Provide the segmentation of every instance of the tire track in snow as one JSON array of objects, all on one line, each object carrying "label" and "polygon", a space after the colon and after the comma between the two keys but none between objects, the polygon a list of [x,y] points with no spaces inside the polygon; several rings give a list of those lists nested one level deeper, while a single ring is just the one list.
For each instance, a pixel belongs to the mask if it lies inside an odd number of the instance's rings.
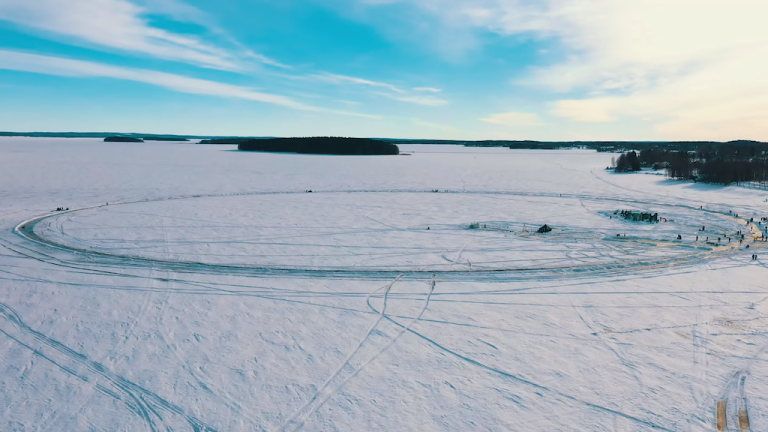
[{"label": "tire track in snow", "polygon": [[393,230],[399,231],[401,228],[387,224],[381,221],[370,216],[370,214],[375,212],[377,210],[371,210],[364,215],[364,217],[374,222],[384,226]]},{"label": "tire track in snow", "polygon": [[[313,408],[299,420],[298,424],[291,430],[295,431],[301,428],[310,416],[326,402],[331,397],[335,394],[350,380],[354,377],[369,364],[374,361],[377,357],[389,348],[407,331],[418,321],[428,307],[431,296],[435,288],[435,280],[433,279],[430,285],[430,288],[426,296],[426,299],[422,308],[419,312],[406,326],[402,326],[402,330],[383,347],[370,357],[363,363],[359,366],[337,386],[329,392],[313,406]],[[390,319],[384,314],[382,308],[381,316]]]},{"label": "tire track in snow", "polygon": [[[452,260],[445,255],[450,251],[446,251],[440,255],[441,258],[450,263],[447,269],[451,268],[458,263],[467,247],[474,242],[474,239],[470,239],[469,241],[462,245],[456,253],[455,257]],[[467,259],[467,265],[471,269],[471,264]]]},{"label": "tire track in snow", "polygon": [[730,423],[743,426],[746,423],[746,428],[740,427],[742,432],[749,430],[748,411],[748,401],[746,391],[746,381],[751,369],[753,365],[762,354],[768,350],[768,341],[749,360],[745,366],[733,374],[721,391],[716,400],[732,402],[726,404],[726,409],[731,408],[725,415],[731,419]]},{"label": "tire track in snow", "polygon": [[693,415],[706,426],[705,420],[710,410],[711,400],[709,382],[709,355],[708,346],[710,339],[710,328],[709,307],[703,304],[703,294],[697,294],[698,302],[695,318],[697,322],[702,322],[702,326],[696,326],[691,328],[691,341],[693,349],[692,361],[694,370],[693,375],[695,379],[691,383],[691,392],[697,411]]},{"label": "tire track in snow", "polygon": [[[109,351],[100,358],[99,362],[104,363],[111,363],[112,368],[116,366],[121,362],[111,358],[119,353],[122,348],[127,344],[134,332],[138,324],[144,317],[154,295],[152,291],[146,290],[139,311],[131,322],[128,329],[122,339]],[[74,411],[78,413],[91,402],[95,393],[100,385],[97,378],[90,384],[90,389],[83,389],[91,391],[86,398]],[[153,279],[151,277],[153,269],[150,268],[147,279],[147,287],[151,287]],[[55,420],[60,413],[56,412],[50,422],[55,424]],[[46,426],[41,429],[45,430]]]},{"label": "tire track in snow", "polygon": [[616,343],[599,330],[595,324],[587,314],[580,311],[581,306],[572,302],[572,307],[576,312],[580,319],[590,332],[592,334],[597,337],[600,342],[613,353],[623,366],[630,370],[634,379],[638,385],[640,391],[644,393],[647,387],[641,375],[637,370],[635,365],[627,360],[623,354],[622,351]]},{"label": "tire track in snow", "polygon": [[[256,419],[255,415],[227,393],[218,392],[212,384],[201,379],[187,360],[183,353],[176,344],[170,341],[166,331],[168,327],[165,323],[165,316],[171,296],[174,291],[174,286],[175,274],[169,270],[165,278],[161,279],[157,278],[152,282],[160,282],[165,286],[161,290],[163,297],[160,304],[160,309],[157,315],[157,330],[169,351],[171,351],[180,363],[183,369],[195,380],[199,387],[218,398],[222,403],[234,413],[247,419],[254,425],[259,423]],[[168,232],[164,216],[159,216],[160,222],[163,229],[163,238],[164,242],[163,246],[167,258],[170,258],[171,252],[169,245]]]},{"label": "tire track in snow", "polygon": [[[633,421],[644,426],[663,431],[673,432],[673,429],[668,428],[623,412],[609,408],[599,404],[583,400],[560,391],[556,389],[553,389],[507,372],[487,365],[446,347],[432,339],[412,329],[405,326],[388,316],[384,316],[387,320],[406,331],[408,331],[442,351],[465,362],[521,384],[532,387],[540,391],[556,394],[562,398],[572,402],[576,402],[594,410],[620,417]],[[375,308],[369,302],[368,305],[372,311],[377,312]]]},{"label": "tire track in snow", "polygon": [[110,388],[99,384],[95,386],[98,391],[121,402],[133,413],[142,419],[150,431],[170,430],[173,426],[166,421],[169,417],[185,422],[195,432],[216,431],[198,419],[189,415],[180,407],[173,404],[154,393],[114,373],[100,363],[91,360],[85,355],[71,349],[63,344],[40,333],[29,327],[11,307],[0,301],[0,332],[21,346],[30,350],[38,357],[48,361],[68,375],[87,383],[103,378]]},{"label": "tire track in snow", "polygon": [[279,426],[274,430],[283,430],[302,412],[314,402],[321,392],[323,392],[334,378],[341,372],[344,367],[348,365],[350,360],[359,350],[375,328],[381,321],[384,316],[387,304],[388,295],[390,290],[395,283],[399,281],[402,276],[402,274],[386,286],[380,287],[370,292],[366,297],[366,303],[370,300],[371,296],[377,292],[384,290],[383,297],[383,303],[381,311],[378,316],[363,335],[337,368],[315,392],[311,397]]},{"label": "tire track in snow", "polygon": [[472,164],[467,171],[463,173],[460,179],[460,180],[462,184],[462,192],[466,192],[466,178],[472,171],[475,167],[477,163],[477,159],[476,155],[473,159],[473,163]]}]

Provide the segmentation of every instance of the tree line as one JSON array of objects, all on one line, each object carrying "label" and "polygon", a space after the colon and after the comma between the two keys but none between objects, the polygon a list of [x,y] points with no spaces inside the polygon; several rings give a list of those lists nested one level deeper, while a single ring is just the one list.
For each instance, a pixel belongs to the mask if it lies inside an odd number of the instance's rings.
[{"label": "tree line", "polygon": [[622,154],[616,159],[612,161],[615,171],[620,172],[641,171],[641,163],[639,157],[635,151],[629,151],[629,152]]},{"label": "tree line", "polygon": [[688,148],[669,148],[653,147],[642,149],[638,154],[634,151],[624,153],[613,161],[616,172],[638,171],[643,167],[651,167],[657,169],[665,169],[668,178],[699,181],[707,183],[714,183],[727,185],[751,182],[768,182],[768,144],[755,142],[742,141],[714,145],[710,143],[702,143],[698,146],[684,146]]}]

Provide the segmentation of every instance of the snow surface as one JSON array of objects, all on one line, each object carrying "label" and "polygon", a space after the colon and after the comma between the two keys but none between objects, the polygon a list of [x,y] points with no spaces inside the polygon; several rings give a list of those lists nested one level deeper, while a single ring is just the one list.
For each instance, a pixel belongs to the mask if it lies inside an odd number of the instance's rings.
[{"label": "snow surface", "polygon": [[[364,157],[240,153],[227,146],[168,143],[104,143],[99,140],[0,138],[0,400],[3,408],[0,430],[535,430],[560,431],[715,430],[715,403],[727,399],[729,430],[738,430],[737,409],[746,406],[753,431],[768,430],[768,289],[761,254],[767,243],[752,241],[760,217],[768,216],[768,192],[672,181],[654,173],[617,174],[604,170],[612,155],[585,151],[527,151],[449,146],[401,146],[410,156]],[[626,222],[613,214],[621,209],[657,212],[668,221],[656,224]],[[550,234],[534,233],[544,222],[555,228]],[[735,238],[738,230],[747,234],[743,244]]]}]

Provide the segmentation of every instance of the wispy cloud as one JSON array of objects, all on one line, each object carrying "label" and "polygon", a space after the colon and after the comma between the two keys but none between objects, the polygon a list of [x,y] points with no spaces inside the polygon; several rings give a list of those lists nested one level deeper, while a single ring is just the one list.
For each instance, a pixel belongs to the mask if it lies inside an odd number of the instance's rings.
[{"label": "wispy cloud", "polygon": [[353,84],[374,87],[384,88],[399,94],[405,93],[405,91],[391,84],[355,77],[324,72],[325,73],[313,74],[308,77],[323,81],[338,84]]},{"label": "wispy cloud", "polygon": [[[447,100],[432,95],[416,94],[389,83],[351,76],[335,74],[324,72],[301,77],[295,75],[293,79],[312,79],[338,85],[351,84],[357,86],[369,87],[375,89],[372,93],[381,96],[394,100],[418,105],[435,107],[447,104]],[[418,93],[428,92],[433,93],[441,92],[441,89],[429,87],[419,87],[412,90]],[[377,89],[389,90],[383,91]]]},{"label": "wispy cloud", "polygon": [[537,114],[533,113],[515,112],[507,112],[505,113],[501,113],[493,114],[485,118],[481,118],[480,120],[485,122],[507,126],[525,126],[530,127],[543,125],[542,121]]},{"label": "wispy cloud", "polygon": [[337,99],[336,102],[351,106],[356,106],[360,105],[360,102],[348,100],[341,99]]},{"label": "wispy cloud", "polygon": [[412,89],[415,91],[422,92],[437,93],[442,92],[442,89],[431,87],[416,87]]},{"label": "wispy cloud", "polygon": [[397,95],[385,94],[381,93],[382,95],[391,99],[414,104],[418,105],[435,107],[444,105],[448,104],[448,101],[444,99],[432,96],[424,95],[409,95],[411,96]]},{"label": "wispy cloud", "polygon": [[142,5],[126,0],[38,0],[32,1],[0,0],[0,19],[62,40],[113,50],[125,51],[175,61],[186,62],[206,67],[227,70],[241,70],[245,58],[251,58],[259,62],[279,66],[285,66],[265,56],[242,49],[236,53],[204,41],[195,36],[176,33],[153,26],[145,16],[149,14],[171,15],[175,18],[203,23],[207,21],[203,12],[178,0],[144,0]]},{"label": "wispy cloud", "polygon": [[193,94],[242,99],[266,103],[304,111],[311,111],[376,118],[375,116],[359,113],[327,109],[306,104],[285,96],[255,91],[246,87],[239,86],[213,81],[144,69],[119,67],[101,63],[24,53],[14,51],[0,50],[0,69],[4,69],[60,76],[78,77],[109,78],[131,81],[154,85],[178,92]]}]

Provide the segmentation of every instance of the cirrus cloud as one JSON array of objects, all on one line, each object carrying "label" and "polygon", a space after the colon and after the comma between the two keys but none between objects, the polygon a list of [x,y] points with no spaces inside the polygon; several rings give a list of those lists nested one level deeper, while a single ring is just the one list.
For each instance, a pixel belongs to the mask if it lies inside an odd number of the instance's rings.
[{"label": "cirrus cloud", "polygon": [[110,78],[149,84],[184,93],[241,99],[266,103],[303,111],[311,111],[374,118],[379,117],[360,113],[328,109],[307,104],[286,96],[261,92],[245,87],[180,75],[145,69],[121,67],[101,63],[3,50],[0,50],[0,69],[20,71],[51,75],[72,77]]},{"label": "cirrus cloud", "polygon": [[154,14],[163,15],[211,26],[203,12],[178,0],[147,0],[142,4],[126,0],[38,0],[32,1],[0,0],[0,20],[10,22],[23,28],[66,41],[81,43],[100,48],[152,56],[168,60],[185,62],[205,67],[226,70],[241,70],[249,58],[265,64],[284,67],[281,63],[259,54],[239,48],[234,52],[205,41],[193,35],[176,33],[152,25],[146,15]]}]

